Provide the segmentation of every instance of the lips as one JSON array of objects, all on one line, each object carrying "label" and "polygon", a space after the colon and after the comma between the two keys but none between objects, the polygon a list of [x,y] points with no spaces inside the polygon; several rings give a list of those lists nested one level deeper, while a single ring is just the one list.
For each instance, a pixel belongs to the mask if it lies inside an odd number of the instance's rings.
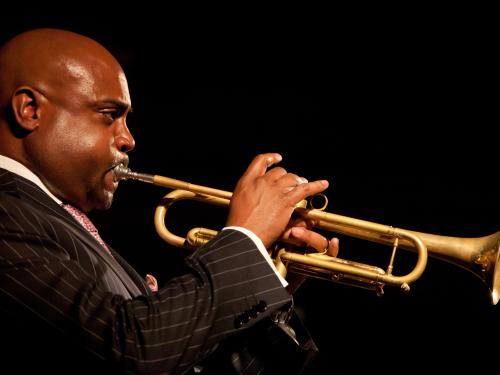
[{"label": "lips", "polygon": [[128,157],[126,157],[120,156],[120,159],[114,161],[110,168],[108,168],[106,172],[104,177],[104,181],[105,189],[109,191],[113,192],[117,189],[118,185],[118,180],[116,180],[114,174],[113,170],[118,166],[123,165],[121,166],[127,167],[129,162],[129,161]]},{"label": "lips", "polygon": [[114,174],[112,169],[109,169],[104,176],[104,184],[105,190],[112,192],[116,191],[119,182],[117,181],[115,181]]},{"label": "lips", "polygon": [[114,169],[115,168],[120,165],[124,166],[126,168],[128,167],[129,161],[128,157],[123,157],[118,160],[114,161],[112,165],[109,169],[110,170]]}]

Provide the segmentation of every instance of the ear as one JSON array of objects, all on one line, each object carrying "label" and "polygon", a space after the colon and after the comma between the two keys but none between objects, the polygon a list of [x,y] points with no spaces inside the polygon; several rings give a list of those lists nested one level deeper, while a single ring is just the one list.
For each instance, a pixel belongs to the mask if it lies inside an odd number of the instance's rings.
[{"label": "ear", "polygon": [[40,115],[39,110],[39,95],[37,91],[32,88],[24,86],[16,90],[11,100],[12,111],[18,125],[27,132],[31,132],[37,128],[39,124],[39,119]]}]

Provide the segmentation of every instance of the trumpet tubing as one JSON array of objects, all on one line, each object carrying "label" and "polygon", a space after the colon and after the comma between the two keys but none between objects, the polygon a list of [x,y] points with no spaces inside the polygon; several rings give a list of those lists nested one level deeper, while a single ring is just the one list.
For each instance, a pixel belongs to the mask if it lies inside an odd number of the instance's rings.
[{"label": "trumpet tubing", "polygon": [[[305,209],[303,202],[294,210],[297,214],[314,221],[317,228],[365,240],[392,246],[393,250],[386,270],[379,267],[316,253],[301,254],[282,248],[274,256],[274,262],[279,272],[285,277],[288,269],[305,275],[375,290],[379,294],[383,294],[383,287],[387,285],[398,286],[406,292],[410,289],[409,285],[417,280],[425,270],[428,254],[464,268],[479,277],[489,288],[492,304],[496,304],[500,298],[500,272],[498,268],[500,248],[500,231],[483,237],[471,238],[451,237],[412,231],[326,212],[321,209]],[[153,184],[175,190],[165,195],[155,211],[155,226],[158,233],[163,240],[177,247],[196,248],[211,240],[219,232],[205,228],[192,228],[185,237],[178,236],[169,231],[165,224],[165,218],[169,207],[176,202],[187,199],[220,206],[228,206],[232,196],[231,192],[193,184],[167,177],[133,172],[123,166],[119,166],[114,169],[115,180],[132,179]],[[399,247],[417,252],[417,260],[413,269],[407,275],[397,276],[392,273],[396,252]]]}]

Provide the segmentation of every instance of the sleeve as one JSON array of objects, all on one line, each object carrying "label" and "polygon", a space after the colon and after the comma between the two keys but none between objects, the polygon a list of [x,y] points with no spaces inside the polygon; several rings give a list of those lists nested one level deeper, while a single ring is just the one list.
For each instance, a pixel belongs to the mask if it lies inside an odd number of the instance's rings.
[{"label": "sleeve", "polygon": [[[90,270],[81,266],[81,259],[69,255],[68,247],[78,248],[79,244],[66,232],[48,218],[29,207],[9,206],[0,201],[0,291],[0,314],[5,322],[14,315],[22,324],[28,321],[45,327],[53,337],[44,337],[88,353],[97,366],[102,366],[129,373],[181,373],[212,352],[221,340],[255,324],[289,302],[291,298],[252,240],[240,231],[225,230],[210,242],[193,253],[186,260],[190,271],[183,276],[172,279],[155,295],[126,299],[109,292],[99,281],[99,275],[106,268]],[[27,340],[35,339],[29,333],[23,332]]]},{"label": "sleeve", "polygon": [[268,263],[280,281],[283,287],[287,287],[288,283],[277,270],[267,250],[262,242],[259,237],[252,232],[245,228],[241,227],[233,226],[226,227],[222,230],[230,229],[240,231],[249,237],[254,243],[256,247],[257,247],[264,258]]}]

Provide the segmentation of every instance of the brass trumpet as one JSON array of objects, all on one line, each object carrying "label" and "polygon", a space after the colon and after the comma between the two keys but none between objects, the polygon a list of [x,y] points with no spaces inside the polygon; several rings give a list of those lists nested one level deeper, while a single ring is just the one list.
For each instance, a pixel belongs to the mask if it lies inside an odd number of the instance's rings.
[{"label": "brass trumpet", "polygon": [[[306,208],[307,202],[301,202],[295,209],[296,213],[315,222],[315,227],[357,238],[392,246],[392,253],[386,270],[379,267],[316,253],[301,254],[281,249],[277,252],[273,260],[278,271],[285,277],[288,270],[310,276],[375,290],[379,294],[383,294],[384,285],[398,286],[405,291],[409,291],[409,285],[418,279],[426,268],[427,254],[464,268],[479,277],[489,288],[492,304],[496,305],[500,297],[500,274],[498,270],[500,243],[500,231],[483,237],[473,238],[450,237],[406,230],[326,212],[323,209]],[[115,180],[132,179],[176,190],[165,195],[155,212],[155,227],[161,238],[170,244],[178,247],[195,248],[204,244],[217,235],[217,231],[204,228],[192,228],[185,237],[176,236],[166,228],[165,218],[168,208],[177,201],[188,199],[220,206],[228,206],[232,195],[230,192],[190,183],[162,176],[138,173],[120,165],[114,169]],[[407,275],[397,276],[392,274],[396,251],[399,247],[417,252],[417,260],[413,269]]]}]

